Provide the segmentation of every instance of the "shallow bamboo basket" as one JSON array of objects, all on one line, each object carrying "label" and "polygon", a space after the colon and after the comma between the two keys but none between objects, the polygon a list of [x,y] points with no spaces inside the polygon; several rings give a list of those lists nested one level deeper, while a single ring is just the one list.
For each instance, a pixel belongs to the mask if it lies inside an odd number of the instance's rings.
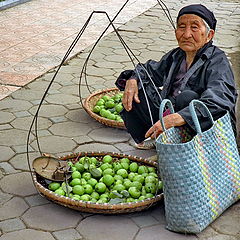
[{"label": "shallow bamboo basket", "polygon": [[112,89],[108,89],[97,91],[91,94],[85,99],[83,103],[83,107],[90,116],[99,122],[105,125],[112,127],[125,129],[125,126],[123,122],[119,122],[114,120],[112,120],[102,117],[99,115],[93,112],[92,110],[96,104],[97,102],[102,96],[107,95],[111,97],[120,92],[118,88],[110,88]]},{"label": "shallow bamboo basket", "polygon": [[[161,200],[163,199],[163,193],[160,193],[153,197],[138,202],[124,203],[115,204],[101,203],[103,204],[97,203],[93,203],[89,201],[74,200],[68,197],[58,195],[48,189],[47,186],[44,186],[43,181],[44,179],[40,176],[37,173],[33,172],[33,180],[36,187],[40,194],[44,196],[48,199],[56,203],[64,206],[69,208],[84,212],[93,213],[114,214],[135,212],[144,210],[157,204]],[[74,162],[76,158],[85,156],[94,157],[102,157],[107,154],[111,155],[115,161],[118,159],[125,157],[129,158],[130,161],[133,161],[149,166],[157,167],[157,163],[152,161],[147,160],[139,157],[117,153],[105,152],[81,152],[61,157],[58,159],[68,161],[70,160]]]}]

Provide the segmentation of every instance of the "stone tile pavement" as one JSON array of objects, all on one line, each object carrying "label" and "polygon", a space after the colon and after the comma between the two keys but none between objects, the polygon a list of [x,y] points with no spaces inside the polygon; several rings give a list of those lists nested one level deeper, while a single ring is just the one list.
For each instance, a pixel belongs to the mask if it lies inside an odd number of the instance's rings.
[{"label": "stone tile pavement", "polygon": [[[196,235],[187,235],[170,232],[165,229],[165,223],[163,202],[143,212],[110,216],[97,214],[91,214],[75,211],[55,204],[40,196],[33,186],[26,158],[26,138],[32,120],[40,101],[56,70],[52,69],[0,101],[0,215],[0,240],[7,240],[24,239],[31,240],[35,239],[50,240],[99,240],[103,239],[130,240],[179,240],[183,239],[218,240],[240,240],[240,201],[236,203],[201,233]],[[91,47],[91,45],[70,60],[61,68],[44,101],[39,113],[38,124],[38,137],[42,151],[60,156],[71,152],[88,151],[104,151],[121,152],[146,158],[155,155],[154,151],[143,151],[134,149],[129,143],[131,139],[125,130],[115,129],[101,125],[89,116],[82,108],[79,102],[79,95],[78,91],[79,77],[84,60]],[[150,58],[158,59],[166,52],[176,45],[173,32],[162,11],[159,7],[155,6],[128,21],[120,27],[120,34],[141,61],[145,61]],[[132,68],[131,64],[114,33],[109,33],[100,41],[92,55],[87,69],[88,81],[91,91],[114,86],[115,79],[122,70]],[[240,10],[239,1],[204,1],[204,3],[214,10],[219,21],[215,43],[225,50],[233,64],[238,90],[240,85],[239,62],[240,43],[239,39],[240,25]],[[177,10],[182,6],[193,2],[188,0],[182,0],[181,2],[169,1],[167,3],[173,16],[176,16]],[[33,131],[29,147],[31,161],[39,155],[35,136]],[[87,89],[82,83],[81,92],[84,97],[90,94]]]}]

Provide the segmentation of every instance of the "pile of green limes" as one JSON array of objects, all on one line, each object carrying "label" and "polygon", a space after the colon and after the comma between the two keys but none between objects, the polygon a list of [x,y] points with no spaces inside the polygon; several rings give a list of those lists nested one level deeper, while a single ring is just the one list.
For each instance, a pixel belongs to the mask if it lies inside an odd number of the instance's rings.
[{"label": "pile of green limes", "polygon": [[113,120],[120,122],[124,122],[119,114],[122,110],[123,109],[122,100],[123,93],[120,92],[111,97],[108,95],[107,94],[103,96],[97,101],[95,106],[93,107],[92,111],[97,114],[103,117],[108,119]]},{"label": "pile of green limes", "polygon": [[125,202],[135,202],[147,199],[148,198],[154,197],[155,194],[160,192],[162,188],[162,181],[159,180],[154,167],[147,166],[130,160],[127,158],[118,159],[113,161],[113,157],[109,155],[104,155],[101,160],[94,157],[82,157],[74,165],[70,160],[68,163],[71,167],[72,173],[70,178],[67,183],[51,182],[48,186],[49,189],[59,195],[66,196],[76,200],[89,201],[96,203],[104,203],[115,204]]}]

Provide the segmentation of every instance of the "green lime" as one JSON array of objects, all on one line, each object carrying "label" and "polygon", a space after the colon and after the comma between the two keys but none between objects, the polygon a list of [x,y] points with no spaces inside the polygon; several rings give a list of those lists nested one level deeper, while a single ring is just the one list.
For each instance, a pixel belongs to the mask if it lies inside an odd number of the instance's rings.
[{"label": "green lime", "polygon": [[85,169],[84,170],[84,165],[82,163],[78,162],[77,161],[74,165],[79,172],[82,173]]},{"label": "green lime", "polygon": [[114,190],[118,191],[120,193],[122,191],[126,189],[124,185],[122,184],[118,184],[114,186],[113,189]]},{"label": "green lime", "polygon": [[49,190],[53,191],[57,190],[60,186],[60,183],[56,182],[51,182],[48,186]]},{"label": "green lime", "polygon": [[123,181],[119,179],[120,180],[116,180],[115,183],[116,184],[114,185],[123,184]]},{"label": "green lime", "polygon": [[136,171],[137,173],[138,168],[138,164],[136,162],[132,162],[129,166],[129,169],[130,171],[135,173]]},{"label": "green lime", "polygon": [[105,101],[102,99],[101,99],[97,101],[96,106],[100,106],[105,104]]},{"label": "green lime", "polygon": [[115,105],[116,112],[119,113],[123,110],[123,108],[122,103],[118,103],[120,104]]},{"label": "green lime", "polygon": [[119,180],[121,180],[123,183],[123,177],[117,174],[116,174],[113,176],[116,181]]},{"label": "green lime", "polygon": [[79,195],[83,195],[85,191],[84,192],[84,187],[80,185],[75,185],[72,190],[73,193]]},{"label": "green lime", "polygon": [[90,201],[91,197],[87,194],[83,194],[85,195],[82,195],[80,199],[83,201]]},{"label": "green lime", "polygon": [[70,186],[74,186],[79,185],[81,184],[81,180],[79,178],[75,178],[71,180],[70,185]]},{"label": "green lime", "polygon": [[144,196],[140,196],[139,199],[139,201],[145,200],[146,197]]},{"label": "green lime", "polygon": [[147,175],[154,176],[156,178],[158,178],[158,175],[155,173],[151,172]]},{"label": "green lime", "polygon": [[127,158],[124,158],[120,159],[121,164],[122,163],[126,163],[130,164],[130,160]]},{"label": "green lime", "polygon": [[128,179],[132,181],[133,181],[133,180],[136,175],[135,173],[131,172],[128,174]]},{"label": "green lime", "polygon": [[65,196],[65,192],[61,187],[57,189],[54,191],[54,192],[59,195],[64,196]]},{"label": "green lime", "polygon": [[114,190],[110,192],[109,197],[109,198],[113,199],[118,198],[118,194],[119,195],[117,190]]},{"label": "green lime", "polygon": [[105,107],[108,108],[113,108],[115,105],[114,101],[110,100],[109,100],[105,102]]},{"label": "green lime", "polygon": [[105,96],[102,96],[101,100],[102,98],[105,102],[110,100],[112,98],[108,95],[103,95]]},{"label": "green lime", "polygon": [[104,164],[105,163],[111,163],[112,161],[112,156],[108,155],[105,155],[102,160]]},{"label": "green lime", "polygon": [[115,120],[116,118],[116,116],[112,113],[111,113],[107,115],[106,118],[111,120]]},{"label": "green lime", "polygon": [[98,163],[98,162],[97,158],[93,157],[91,157],[90,160],[91,163],[97,165]]},{"label": "green lime", "polygon": [[156,169],[153,167],[146,167],[148,168],[148,172],[151,173],[151,172],[154,173],[156,172]]},{"label": "green lime", "polygon": [[135,187],[140,191],[142,188],[142,184],[141,183],[137,181],[133,181],[132,183],[131,181],[131,187]]},{"label": "green lime", "polygon": [[93,191],[93,187],[89,184],[87,184],[83,186],[84,188],[85,193],[87,194],[91,194]]},{"label": "green lime", "polygon": [[100,196],[99,193],[98,193],[95,191],[94,190],[91,194],[91,198],[93,198],[97,200],[98,200]]},{"label": "green lime", "polygon": [[72,172],[77,171],[77,168],[74,166],[72,166],[71,169]]},{"label": "green lime", "polygon": [[80,179],[80,184],[83,186],[87,184],[87,180],[83,178]]},{"label": "green lime", "polygon": [[90,178],[87,182],[89,184],[93,187],[99,182],[94,178]]},{"label": "green lime", "polygon": [[81,173],[78,171],[74,171],[71,175],[72,179],[79,178],[80,180],[81,176]]},{"label": "green lime", "polygon": [[153,195],[156,191],[156,184],[152,183],[146,183],[145,185],[145,189],[147,193],[152,193]]},{"label": "green lime", "polygon": [[112,168],[108,168],[103,171],[103,176],[106,175],[112,175],[112,177],[115,173],[113,169]]},{"label": "green lime", "polygon": [[106,192],[100,195],[100,199],[103,198],[107,198],[108,200],[109,196],[109,194],[110,193]]},{"label": "green lime", "polygon": [[82,178],[86,180],[87,182],[90,178],[91,180],[91,174],[88,172],[86,172],[82,174]]},{"label": "green lime", "polygon": [[139,174],[148,173],[148,168],[145,166],[141,165],[140,167],[139,165],[138,172]]},{"label": "green lime", "polygon": [[76,195],[76,194],[71,197],[71,198],[75,200],[81,200],[81,196],[80,195]]},{"label": "green lime", "polygon": [[134,176],[133,181],[137,181],[141,183],[142,184],[143,184],[145,179],[143,175],[140,175],[138,174]]},{"label": "green lime", "polygon": [[151,198],[155,196],[151,193],[147,193],[145,197],[147,198]]},{"label": "green lime", "polygon": [[158,182],[158,189],[161,190],[163,189],[163,183],[160,179]]},{"label": "green lime", "polygon": [[132,198],[139,198],[141,194],[141,192],[135,187],[130,187],[128,190],[129,193]]},{"label": "green lime", "polygon": [[122,169],[123,168],[121,164],[122,163],[116,162],[113,163],[113,168],[115,171],[116,172],[120,169]]},{"label": "green lime", "polygon": [[126,180],[125,178],[123,184],[127,190],[128,188],[129,190],[129,186],[130,187],[132,182],[130,181],[132,180],[130,180],[126,178]]},{"label": "green lime", "polygon": [[145,183],[156,183],[157,179],[158,178],[153,177],[155,176],[148,175],[145,179]]},{"label": "green lime", "polygon": [[97,105],[93,107],[93,112],[95,113],[99,113],[101,109],[99,105]]},{"label": "green lime", "polygon": [[100,115],[103,117],[107,117],[108,112],[107,111],[107,110],[103,108],[103,109],[100,110]]},{"label": "green lime", "polygon": [[117,171],[117,175],[119,175],[123,177],[124,178],[128,177],[128,173],[126,169],[120,169]]},{"label": "green lime", "polygon": [[124,169],[128,170],[129,168],[129,164],[126,162],[122,162],[121,164],[123,168]]},{"label": "green lime", "polygon": [[129,203],[134,202],[134,198],[130,197],[131,198],[127,198],[126,202]]},{"label": "green lime", "polygon": [[102,171],[103,171],[108,168],[112,168],[112,165],[108,163],[103,163],[100,167]]},{"label": "green lime", "polygon": [[95,191],[99,193],[104,193],[105,192],[107,187],[106,186],[103,182],[100,182],[96,184],[95,187]]},{"label": "green lime", "polygon": [[70,161],[67,162],[68,166],[72,167],[74,164]]},{"label": "green lime", "polygon": [[[108,174],[107,174],[103,176],[103,183],[107,186],[111,186],[115,181],[114,177],[112,175]],[[108,170],[107,168],[105,171]]]}]

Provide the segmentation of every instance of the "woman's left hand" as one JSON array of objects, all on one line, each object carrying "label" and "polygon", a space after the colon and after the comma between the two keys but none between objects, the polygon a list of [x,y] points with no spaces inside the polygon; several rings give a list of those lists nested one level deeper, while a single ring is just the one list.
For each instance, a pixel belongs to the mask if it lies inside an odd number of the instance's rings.
[{"label": "woman's left hand", "polygon": [[[177,113],[172,113],[174,114],[170,114],[164,117],[163,118],[164,124],[166,129],[168,129],[172,127],[175,127],[184,125],[186,123],[184,119]],[[162,125],[161,124],[159,119],[146,133],[145,136],[147,138],[149,137],[153,139],[157,138],[163,131]]]}]

